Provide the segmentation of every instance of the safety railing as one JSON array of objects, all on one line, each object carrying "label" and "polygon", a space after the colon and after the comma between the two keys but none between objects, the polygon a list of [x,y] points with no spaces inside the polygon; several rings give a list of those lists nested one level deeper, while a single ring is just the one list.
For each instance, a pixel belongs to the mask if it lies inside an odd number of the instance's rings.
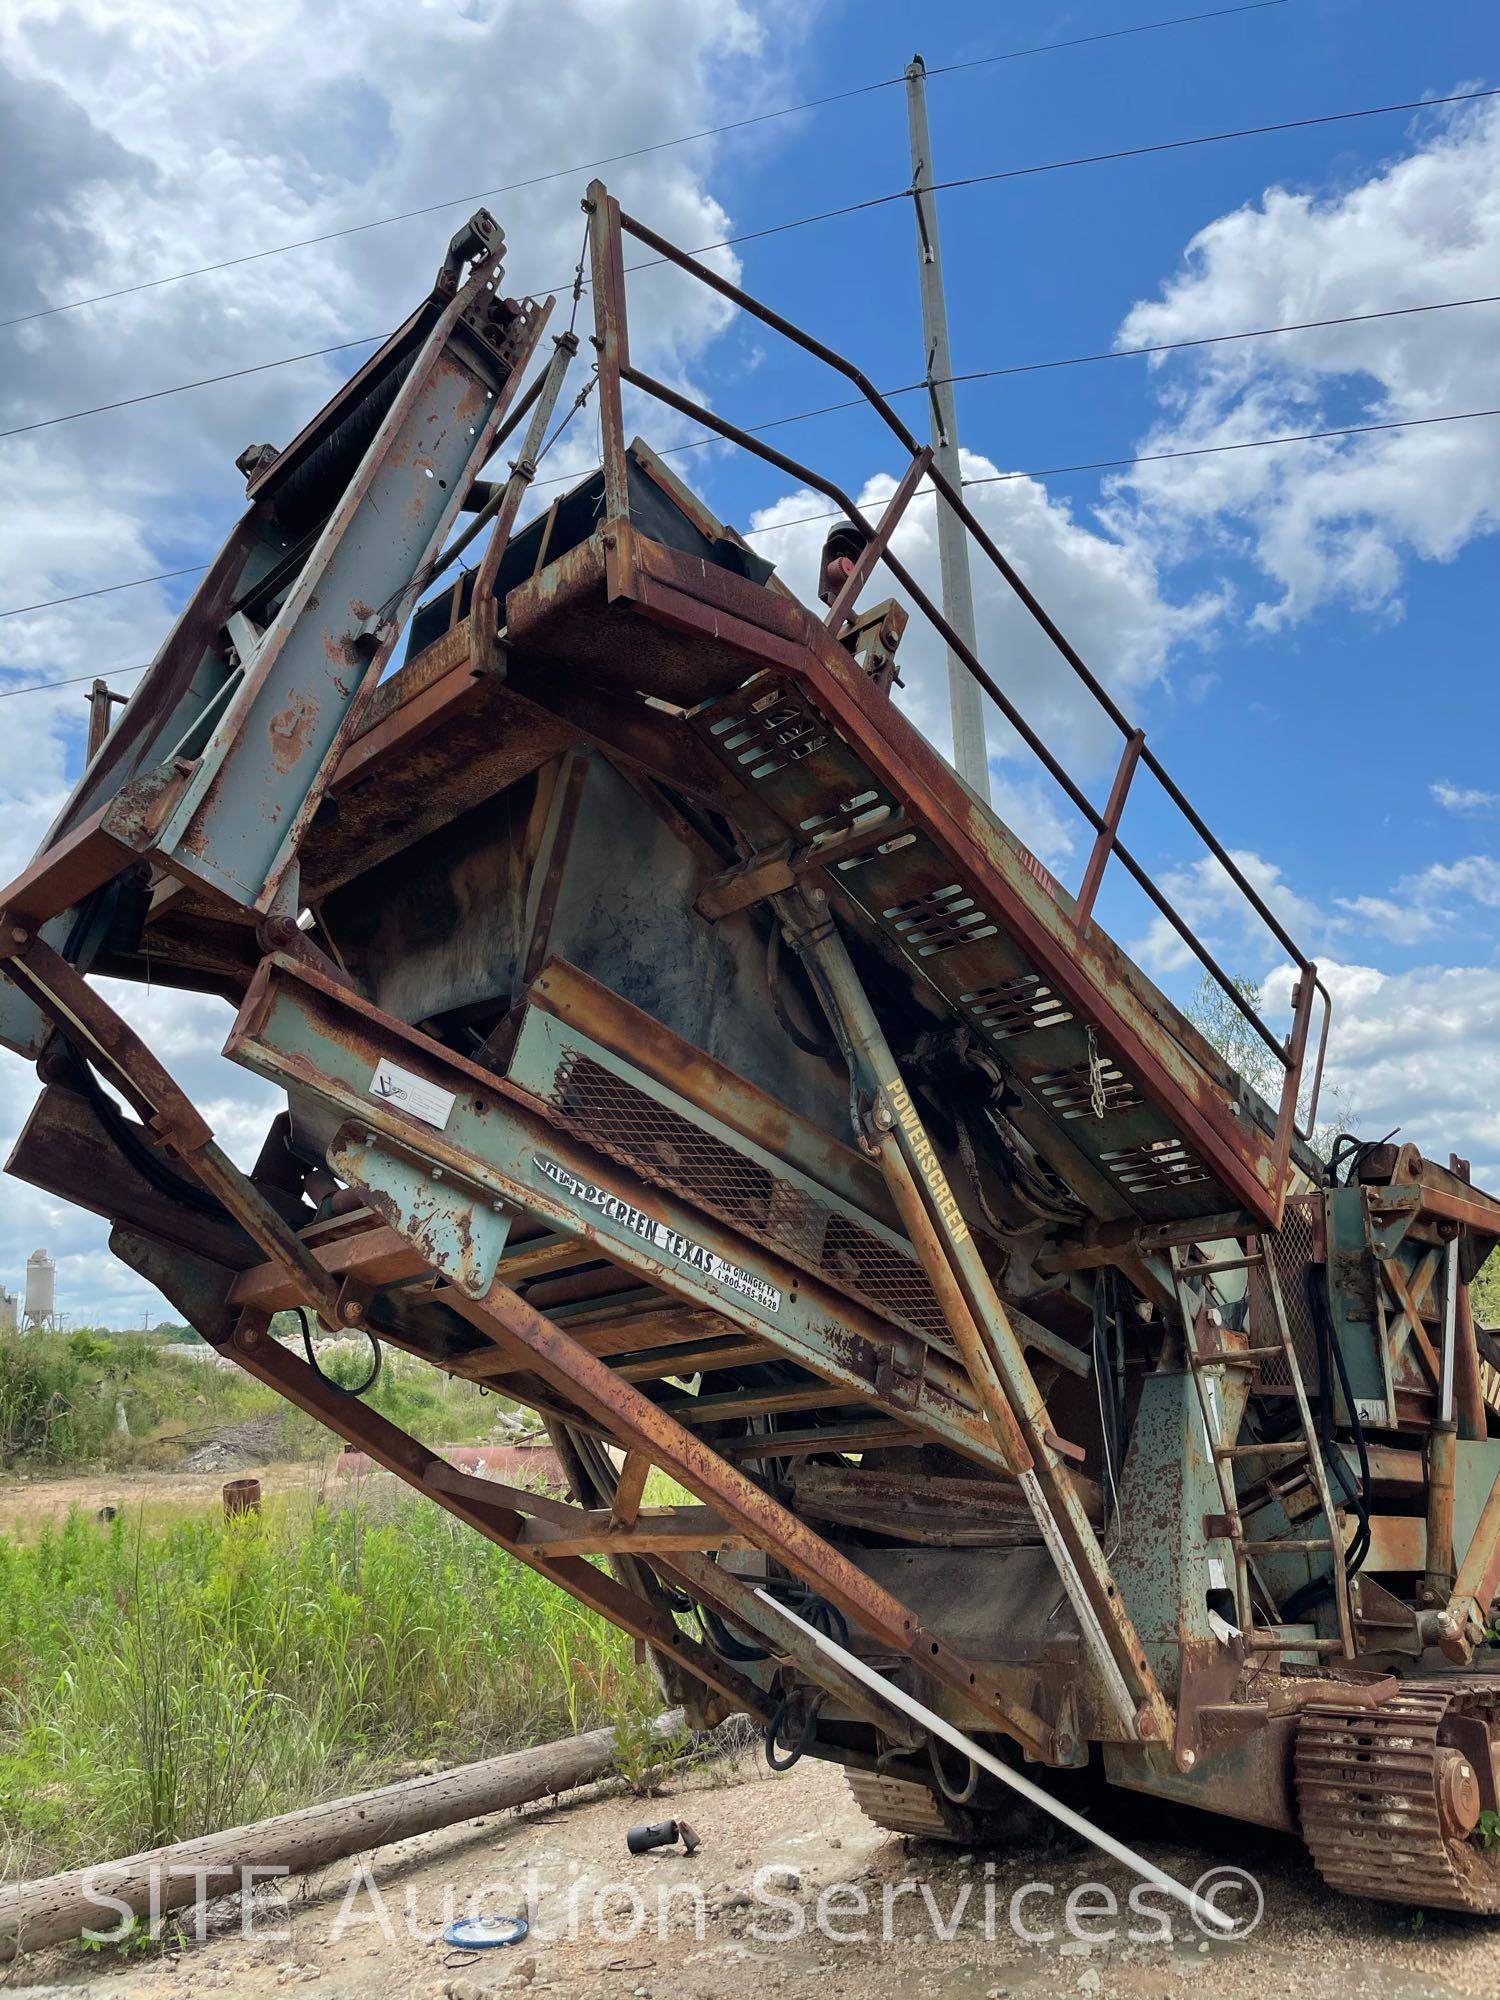
[{"label": "safety railing", "polygon": [[[1317,970],[1119,706],[987,532],[962,495],[858,366],[622,209],[600,181],[587,192],[606,513],[619,519],[629,515],[622,385],[627,383],[825,496],[865,537],[864,549],[829,610],[826,624],[836,635],[870,574],[880,561],[1092,828],[1095,837],[1075,901],[1073,921],[1079,934],[1086,933],[1109,862],[1119,862],[1264,1044],[1283,1072],[1274,1143],[1278,1171],[1285,1166],[1294,1134],[1307,1139],[1314,1128],[1331,1020],[1331,997]],[[908,454],[909,464],[877,521],[871,521],[836,483],[630,362],[622,238],[627,234],[850,381]],[[1121,735],[1122,751],[1105,806],[1098,809],[890,547],[895,527],[925,479],[932,487]],[[1121,820],[1136,774],[1144,766],[1297,969],[1290,1033],[1279,1037],[1120,836]],[[1322,1016],[1307,1110],[1298,1112],[1315,1001],[1320,997]]]}]

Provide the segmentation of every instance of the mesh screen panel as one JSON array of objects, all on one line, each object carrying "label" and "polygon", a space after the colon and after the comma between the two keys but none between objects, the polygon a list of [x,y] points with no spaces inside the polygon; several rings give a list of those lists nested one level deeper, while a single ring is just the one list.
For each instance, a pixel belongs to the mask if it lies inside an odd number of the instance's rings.
[{"label": "mesh screen panel", "polygon": [[952,1346],[941,1311],[918,1261],[847,1215],[663,1105],[582,1052],[568,1051],[559,1068],[551,1099],[564,1127],[648,1181],[666,1188],[867,1304],[873,1311],[908,1330]]},{"label": "mesh screen panel", "polygon": [[[1314,1395],[1318,1378],[1317,1337],[1306,1295],[1306,1270],[1313,1259],[1314,1239],[1311,1207],[1307,1201],[1294,1199],[1286,1203],[1280,1230],[1264,1239],[1274,1258],[1292,1344],[1305,1387]],[[1249,1324],[1254,1345],[1272,1344],[1280,1340],[1265,1274],[1253,1267],[1249,1273]],[[1278,1357],[1264,1361],[1257,1372],[1256,1389],[1263,1393],[1292,1393],[1291,1375],[1284,1361]]]}]

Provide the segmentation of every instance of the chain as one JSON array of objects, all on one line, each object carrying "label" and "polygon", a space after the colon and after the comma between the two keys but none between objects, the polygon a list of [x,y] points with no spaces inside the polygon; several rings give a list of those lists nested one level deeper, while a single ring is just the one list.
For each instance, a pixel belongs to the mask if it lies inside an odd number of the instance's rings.
[{"label": "chain", "polygon": [[1085,1024],[1091,1110],[1096,1120],[1104,1120],[1108,1107],[1104,1067],[1098,1051],[1095,1027],[1091,1024]]}]

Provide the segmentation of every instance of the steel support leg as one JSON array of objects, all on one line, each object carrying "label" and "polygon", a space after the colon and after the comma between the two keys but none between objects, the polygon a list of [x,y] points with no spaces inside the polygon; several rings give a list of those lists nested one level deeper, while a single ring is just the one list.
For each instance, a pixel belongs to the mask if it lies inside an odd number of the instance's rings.
[{"label": "steel support leg", "polygon": [[826,892],[815,886],[777,899],[777,910],[789,927],[861,1083],[874,1095],[877,1155],[903,1215],[925,1223],[912,1242],[940,1298],[951,1302],[956,1289],[966,1307],[950,1324],[1003,1451],[1012,1451],[1019,1436],[1031,1461],[1016,1475],[1053,1558],[1110,1699],[1133,1737],[1170,1744],[1176,1727],[1172,1709],[1159,1687],[1066,1465],[1053,1446],[1049,1414],[1007,1314],[973,1242],[879,1024],[828,910]]},{"label": "steel support leg", "polygon": [[1031,1756],[1053,1762],[1053,1730],[1043,1719],[1012,1699],[986,1674],[921,1625],[904,1606],[713,1449],[498,1281],[478,1300],[450,1287],[441,1298],[480,1330],[520,1344],[530,1354],[536,1373],[592,1414],[628,1449],[642,1451],[718,1513],[724,1521],[775,1558],[884,1645],[910,1656],[927,1672],[971,1701],[991,1725],[1012,1735]]},{"label": "steel support leg", "polygon": [[[598,1614],[669,1657],[739,1708],[765,1718],[771,1707],[758,1687],[681,1631],[672,1619],[582,1556],[547,1557],[544,1543],[526,1543],[527,1516],[563,1525],[584,1512],[543,1496],[518,1495],[462,1473],[425,1445],[356,1398],[336,1393],[306,1362],[268,1334],[266,1315],[254,1312],[235,1314],[222,1303],[230,1275],[221,1267],[141,1233],[117,1226],[111,1237],[111,1250],[169,1296],[206,1339],[245,1371],[318,1420],[349,1444]],[[510,1502],[524,1498],[526,1513]]]}]

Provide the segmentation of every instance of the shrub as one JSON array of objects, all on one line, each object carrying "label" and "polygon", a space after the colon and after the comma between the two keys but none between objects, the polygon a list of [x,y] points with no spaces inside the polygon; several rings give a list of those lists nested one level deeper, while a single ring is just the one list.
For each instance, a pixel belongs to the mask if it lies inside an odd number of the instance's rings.
[{"label": "shrub", "polygon": [[0,1464],[9,1470],[22,1458],[50,1465],[98,1458],[108,1436],[112,1412],[95,1385],[88,1383],[78,1360],[62,1342],[37,1335],[0,1335]]},{"label": "shrub", "polygon": [[639,1782],[655,1761],[642,1719],[661,1705],[650,1674],[635,1665],[629,1640],[468,1528],[419,1498],[384,1494],[374,1506],[270,1506],[263,1516],[196,1515],[157,1529],[119,1516],[106,1528],[77,1514],[25,1549],[0,1539],[0,1856],[38,1872],[248,1821],[383,1780],[392,1761],[437,1755],[464,1759],[626,1719],[625,1762]]}]

